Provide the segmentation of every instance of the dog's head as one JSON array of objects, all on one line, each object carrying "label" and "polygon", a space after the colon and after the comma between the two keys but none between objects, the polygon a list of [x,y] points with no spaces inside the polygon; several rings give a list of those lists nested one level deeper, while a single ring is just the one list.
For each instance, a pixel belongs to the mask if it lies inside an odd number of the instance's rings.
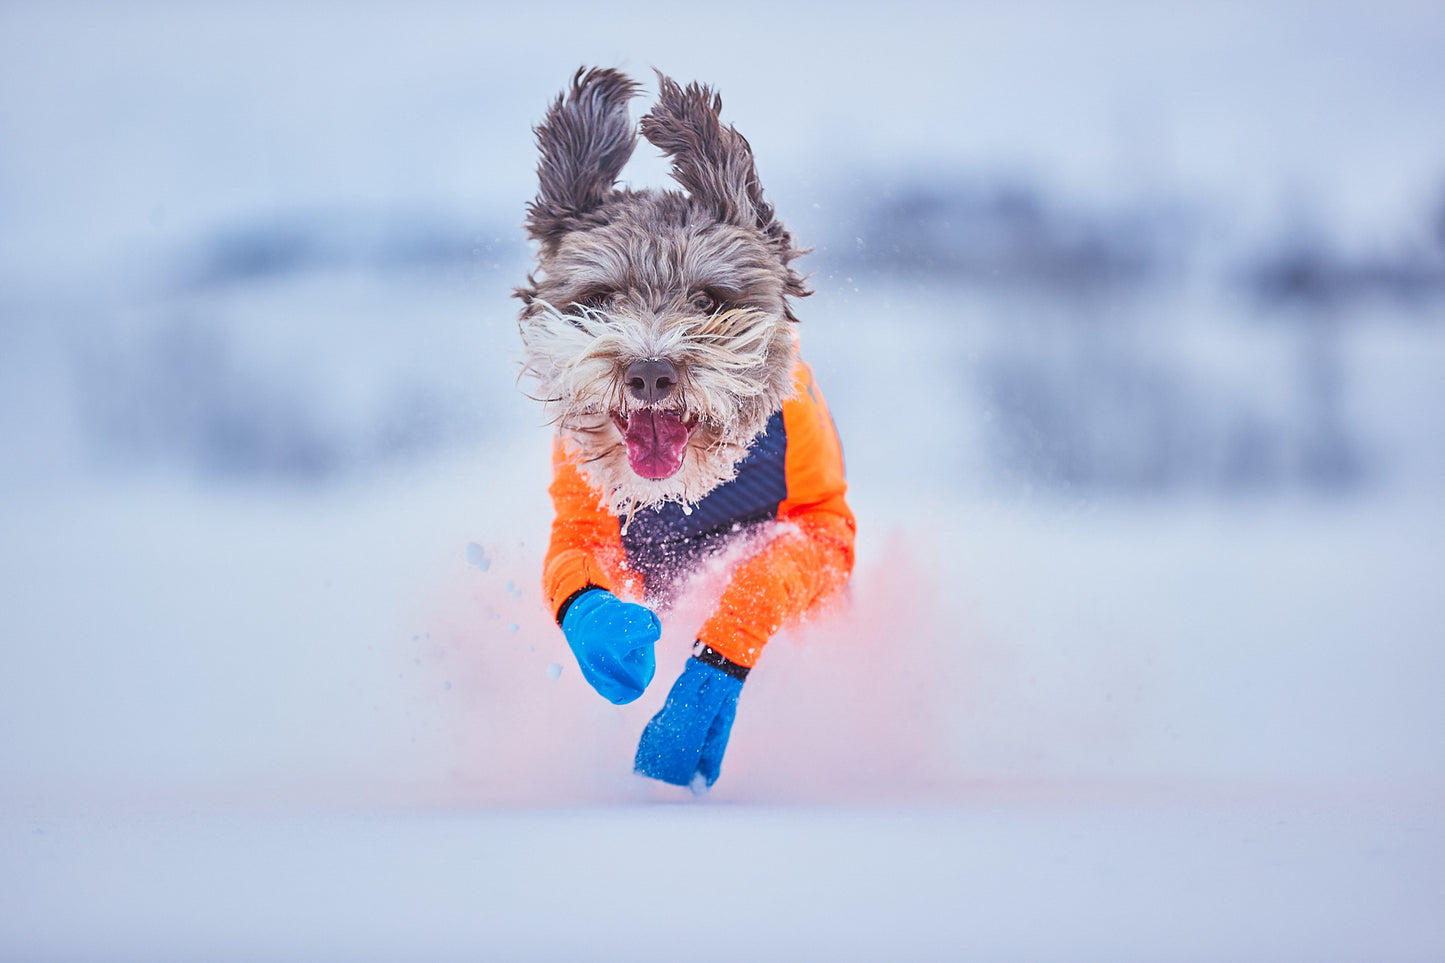
[{"label": "dog's head", "polygon": [[619,514],[667,501],[691,504],[734,475],[737,462],[793,389],[792,372],[796,349],[788,298],[810,293],[789,263],[801,253],[762,195],[748,142],[733,128],[719,123],[721,99],[703,85],[682,86],[659,74],[659,99],[641,122],[641,134],[672,159],[672,174],[685,192],[617,189],[615,180],[634,149],[637,131],[626,110],[638,85],[615,69],[580,70],[535,131],[541,152],[538,198],[529,206],[526,228],[538,245],[538,269],[519,290],[525,375],[531,375],[569,444],[580,449],[583,468]]}]

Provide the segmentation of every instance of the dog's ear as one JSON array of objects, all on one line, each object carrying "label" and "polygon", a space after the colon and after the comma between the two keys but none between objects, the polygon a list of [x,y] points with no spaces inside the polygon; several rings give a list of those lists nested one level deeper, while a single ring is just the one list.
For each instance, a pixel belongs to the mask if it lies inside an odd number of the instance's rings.
[{"label": "dog's ear", "polygon": [[567,232],[577,229],[580,219],[601,205],[613,192],[616,180],[636,145],[636,131],[627,114],[627,104],[637,91],[637,84],[621,72],[608,68],[578,69],[569,90],[558,96],[541,124],[534,129],[541,155],[538,170],[540,184],[537,199],[529,204],[526,225],[529,236],[553,248]]},{"label": "dog's ear", "polygon": [[[721,221],[761,231],[775,247],[784,266],[803,252],[795,247],[791,236],[764,197],[748,140],[733,127],[721,125],[721,97],[707,86],[693,83],[684,88],[658,71],[659,95],[657,103],[641,121],[641,134],[673,160],[672,175],[692,197],[712,207]],[[788,268],[785,280],[786,293],[796,297],[810,294],[801,277]]]},{"label": "dog's ear", "polygon": [[712,206],[722,220],[741,226],[765,229],[775,220],[772,208],[763,198],[749,143],[735,128],[720,124],[721,98],[707,86],[692,83],[685,89],[658,71],[659,100],[641,122],[641,133],[673,160],[672,176],[694,197]]}]

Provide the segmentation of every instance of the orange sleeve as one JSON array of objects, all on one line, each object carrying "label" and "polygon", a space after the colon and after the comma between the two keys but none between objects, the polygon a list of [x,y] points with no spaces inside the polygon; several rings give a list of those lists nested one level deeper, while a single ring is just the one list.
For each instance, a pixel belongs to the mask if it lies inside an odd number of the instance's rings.
[{"label": "orange sleeve", "polygon": [[549,490],[555,510],[549,547],[544,563],[543,590],[553,613],[574,593],[590,584],[612,591],[621,590],[629,595],[641,595],[642,578],[629,569],[621,540],[619,518],[603,504],[597,490],[593,489],[559,438],[554,444],[553,458],[554,478]]},{"label": "orange sleeve", "polygon": [[845,500],[846,485],[841,447],[826,404],[807,366],[800,362],[795,374],[796,392],[782,407],[787,441],[785,464],[788,497],[779,505],[778,520],[793,523],[737,569],[713,612],[698,634],[699,640],[735,663],[752,667],[766,643],[781,627],[814,611],[845,583],[853,567],[856,521]]}]

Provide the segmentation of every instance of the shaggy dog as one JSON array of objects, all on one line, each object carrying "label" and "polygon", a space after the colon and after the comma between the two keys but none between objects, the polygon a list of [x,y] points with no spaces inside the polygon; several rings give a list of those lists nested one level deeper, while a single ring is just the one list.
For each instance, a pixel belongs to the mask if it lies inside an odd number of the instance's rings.
[{"label": "shaggy dog", "polygon": [[693,656],[641,738],[634,768],[645,775],[701,791],[716,781],[743,682],[772,634],[814,610],[846,581],[853,564],[854,519],[846,503],[841,449],[826,404],[798,350],[791,299],[811,293],[790,264],[801,252],[762,194],[748,141],[720,120],[721,99],[703,85],[682,86],[659,74],[659,99],[640,124],[641,134],[668,156],[682,192],[620,189],[615,181],[635,147],[637,130],[626,110],[638,84],[614,69],[580,70],[535,131],[541,154],[538,198],[528,206],[527,232],[538,244],[538,268],[519,290],[525,371],[557,426],[552,493],[556,514],[544,574],[544,592],[587,681],[614,704],[634,701],[653,679],[660,611],[702,566],[726,558],[727,581],[698,634]]}]

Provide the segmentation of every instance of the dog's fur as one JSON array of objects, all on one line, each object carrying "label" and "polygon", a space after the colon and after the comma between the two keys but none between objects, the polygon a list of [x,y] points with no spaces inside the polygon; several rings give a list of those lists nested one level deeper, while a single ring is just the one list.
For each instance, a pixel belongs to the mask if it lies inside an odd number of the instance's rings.
[{"label": "dog's fur", "polygon": [[[693,83],[685,88],[659,73],[659,99],[639,125],[642,135],[672,160],[672,175],[685,192],[617,188],[617,177],[636,146],[636,129],[626,109],[639,86],[616,69],[580,70],[535,131],[541,152],[539,194],[528,209],[527,232],[539,244],[537,269],[515,293],[525,304],[520,317],[525,369],[591,481],[614,512],[626,519],[638,508],[674,501],[690,506],[735,474],[736,464],[794,388],[795,341],[789,299],[811,293],[790,263],[801,253],[761,192],[749,143],[719,119],[721,99],[707,87]],[[681,467],[667,478],[646,478],[632,469],[619,424],[650,404],[629,391],[625,373],[633,362],[663,358],[679,372],[676,390],[654,405],[676,415],[690,429]]]}]

